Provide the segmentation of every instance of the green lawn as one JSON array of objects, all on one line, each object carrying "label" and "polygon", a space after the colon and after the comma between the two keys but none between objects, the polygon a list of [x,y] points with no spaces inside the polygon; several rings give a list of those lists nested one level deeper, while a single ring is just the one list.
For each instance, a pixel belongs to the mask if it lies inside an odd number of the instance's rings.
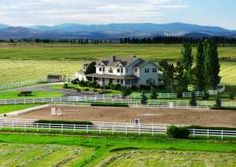
[{"label": "green lawn", "polygon": [[0,105],[0,114],[9,113],[9,112],[21,110],[37,106],[36,104],[21,104],[23,105],[19,104],[17,105]]},{"label": "green lawn", "polygon": [[[69,152],[80,149],[81,149],[81,146],[91,149],[86,151],[88,152],[83,154],[83,151],[78,153],[83,156],[78,159],[76,166],[98,166],[102,164],[105,166],[124,166],[125,162],[129,166],[138,166],[141,162],[153,164],[155,166],[161,163],[165,165],[169,159],[170,166],[174,166],[174,160],[178,161],[179,165],[183,165],[181,160],[185,160],[187,167],[189,163],[194,166],[211,163],[214,167],[215,162],[221,164],[224,162],[224,166],[230,166],[230,163],[235,163],[236,145],[235,141],[231,140],[219,141],[221,140],[180,140],[170,139],[166,137],[156,137],[152,138],[144,137],[137,137],[113,136],[115,137],[109,136],[105,137],[99,136],[74,136],[50,135],[24,134],[0,133],[0,139],[1,155],[4,154],[10,155],[8,159],[4,155],[2,159],[0,157],[0,163],[10,161],[14,161],[18,150],[22,150],[26,147],[25,151],[20,153],[16,162],[21,162],[21,158],[29,160],[27,162],[31,162],[32,157],[24,154],[36,154],[36,157],[39,157],[39,153],[41,151],[45,154],[49,150],[54,150],[56,155],[57,156],[50,156],[54,153],[50,154],[48,158],[33,159],[35,164],[42,164],[42,162],[55,164],[62,157],[72,156]],[[38,151],[30,151],[30,149]],[[158,161],[161,157],[165,157]],[[221,160],[217,159],[221,156]],[[39,143],[41,147],[37,149],[39,147]],[[47,151],[43,151],[44,148]],[[64,152],[60,151],[64,149]],[[16,149],[15,152],[12,150]]]},{"label": "green lawn", "polygon": [[20,99],[31,98],[38,98],[45,97],[43,98],[50,97],[59,97],[65,95],[62,93],[51,91],[33,91],[32,96],[20,96],[19,98],[18,93],[21,91],[3,91],[5,92],[0,92],[0,99],[18,99],[22,98]]}]

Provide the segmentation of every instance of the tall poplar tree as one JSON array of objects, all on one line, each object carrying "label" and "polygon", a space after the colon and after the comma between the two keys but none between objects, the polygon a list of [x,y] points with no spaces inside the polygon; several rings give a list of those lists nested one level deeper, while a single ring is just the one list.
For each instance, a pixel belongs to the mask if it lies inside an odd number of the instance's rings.
[{"label": "tall poplar tree", "polygon": [[203,50],[203,43],[202,41],[198,43],[197,48],[196,62],[195,75],[195,85],[196,83],[195,89],[199,91],[205,91],[206,87],[205,75],[204,60],[205,60]]},{"label": "tall poplar tree", "polygon": [[219,77],[220,70],[220,66],[218,57],[217,44],[211,40],[205,40],[204,45],[204,49],[205,63],[204,61],[205,72],[206,76],[205,76],[207,83],[208,88],[211,88],[216,89],[218,85],[220,82],[220,75]]},{"label": "tall poplar tree", "polygon": [[183,66],[186,72],[187,72],[188,82],[189,84],[192,80],[192,68],[193,62],[192,47],[190,43],[184,43],[183,46],[181,53],[182,53],[182,60]]},{"label": "tall poplar tree", "polygon": [[183,93],[181,92],[187,91],[188,85],[186,71],[184,69],[183,65],[181,61],[177,61],[177,64],[175,70],[175,84],[176,92],[180,95]]}]

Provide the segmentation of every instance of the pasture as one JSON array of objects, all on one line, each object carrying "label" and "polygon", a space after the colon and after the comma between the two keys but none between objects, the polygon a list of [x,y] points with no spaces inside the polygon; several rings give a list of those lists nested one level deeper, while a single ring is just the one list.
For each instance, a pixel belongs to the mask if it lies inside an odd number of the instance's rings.
[{"label": "pasture", "polygon": [[[96,60],[113,55],[129,56],[136,55],[142,58],[157,62],[162,59],[167,59],[174,61],[181,57],[181,45],[165,45],[161,44],[157,45],[153,44],[144,44],[140,45],[136,44],[90,44],[86,45],[80,44],[12,44],[2,43],[0,46],[0,84],[3,84],[28,80],[32,80],[40,78],[44,78],[49,74],[60,74],[68,76],[74,75],[74,73],[81,69],[82,64],[87,61]],[[222,82],[231,85],[236,85],[235,69],[236,47],[219,47],[219,57],[222,59],[232,60],[229,62],[221,60],[221,70]],[[196,55],[196,47],[192,50]]]},{"label": "pasture", "polygon": [[39,166],[45,163],[44,166],[85,166],[89,167],[98,166],[125,166],[136,166],[143,162],[144,164],[165,166],[169,162],[168,166],[176,166],[176,161],[178,165],[193,166],[197,166],[201,165],[208,166],[221,165],[224,161],[224,166],[231,167],[235,162],[235,156],[236,146],[234,141],[226,140],[223,142],[219,140],[182,140],[170,139],[166,137],[160,137],[156,136],[155,138],[142,137],[136,138],[137,137],[117,136],[112,137],[94,136],[80,136],[58,135],[53,135],[21,134],[7,134],[1,133],[0,138],[1,154],[0,163],[7,163],[14,166],[13,162],[19,166],[25,167],[28,166]]},{"label": "pasture", "polygon": [[16,118],[32,119],[49,120],[84,121],[88,121],[111,122],[116,122],[131,123],[133,118],[140,118],[141,123],[148,124],[166,124],[189,125],[208,126],[223,127],[236,127],[236,123],[235,122],[236,118],[235,111],[220,111],[215,112],[208,109],[173,109],[151,108],[146,108],[124,107],[102,107],[82,106],[58,105],[62,111],[62,115],[56,116],[51,114],[51,107],[47,107],[30,111],[13,117]]},{"label": "pasture", "polygon": [[62,167],[70,166],[74,166],[84,158],[83,154],[90,152],[91,149],[86,148],[82,147],[70,146],[56,145],[42,144],[44,145],[34,144],[13,144],[1,143],[0,145],[1,149],[0,164],[4,167],[4,166],[11,167],[15,166],[28,167],[40,167],[45,166],[43,167],[56,166],[64,166]]},{"label": "pasture", "polygon": [[0,105],[0,114],[2,114],[9,113],[9,112],[21,110],[34,107],[38,105],[34,104],[21,104],[15,105],[16,104],[12,105]]},{"label": "pasture", "polygon": [[114,154],[102,161],[99,165],[103,166],[112,167],[129,167],[152,166],[159,166],[163,167],[168,166],[168,167],[177,166],[201,167],[212,166],[221,166],[230,167],[234,166],[235,163],[236,165],[235,154],[233,153],[219,153],[197,152],[193,152],[185,151],[187,152],[179,151],[169,151],[145,150],[139,151],[141,150],[134,150],[130,151],[125,151],[117,153]]}]

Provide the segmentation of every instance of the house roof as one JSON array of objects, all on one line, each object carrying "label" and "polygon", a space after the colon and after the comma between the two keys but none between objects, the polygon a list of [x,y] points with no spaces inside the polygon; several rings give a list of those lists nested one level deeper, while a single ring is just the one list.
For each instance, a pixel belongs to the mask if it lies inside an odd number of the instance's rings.
[{"label": "house roof", "polygon": [[97,65],[102,63],[103,64],[106,66],[114,67],[120,64],[125,67],[126,66],[134,62],[134,61],[141,60],[135,57],[137,56],[127,57],[122,57],[112,56],[112,58],[111,59],[103,60],[97,62]]}]

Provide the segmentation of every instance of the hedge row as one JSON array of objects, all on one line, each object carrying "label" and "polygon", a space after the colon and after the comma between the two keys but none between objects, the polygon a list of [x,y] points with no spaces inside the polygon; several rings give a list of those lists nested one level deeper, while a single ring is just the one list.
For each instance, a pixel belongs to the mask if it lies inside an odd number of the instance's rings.
[{"label": "hedge row", "polygon": [[212,106],[211,109],[216,110],[236,110],[236,107],[222,107]]},{"label": "hedge row", "polygon": [[39,121],[35,121],[35,123],[44,123],[59,124],[72,124],[87,125],[93,125],[93,123],[88,121],[71,121],[57,120],[37,120]]},{"label": "hedge row", "polygon": [[112,107],[129,107],[128,103],[107,103],[98,102],[94,103],[91,103],[91,106],[97,106]]}]

